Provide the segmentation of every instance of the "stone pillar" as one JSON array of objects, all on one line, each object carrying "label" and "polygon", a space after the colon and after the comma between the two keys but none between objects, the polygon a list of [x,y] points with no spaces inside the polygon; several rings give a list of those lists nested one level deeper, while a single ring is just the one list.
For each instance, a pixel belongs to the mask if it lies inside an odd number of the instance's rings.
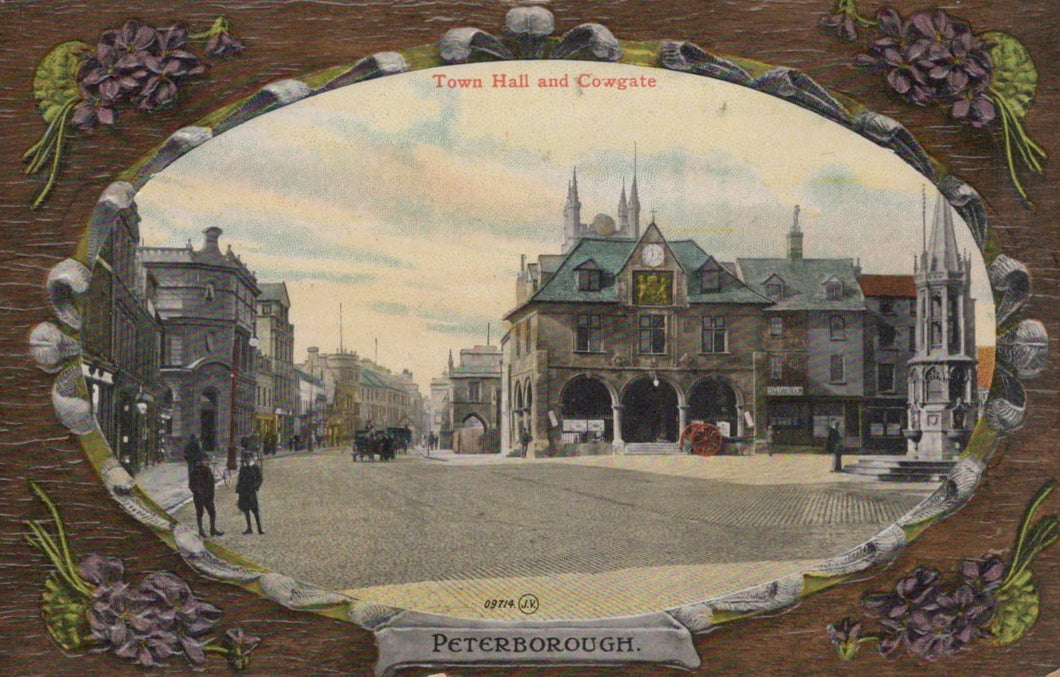
[{"label": "stone pillar", "polygon": [[688,424],[688,413],[691,408],[691,406],[687,404],[683,404],[678,407],[679,412],[678,429],[678,438],[680,438],[680,434],[685,429]]},{"label": "stone pillar", "polygon": [[625,405],[618,404],[612,405],[613,413],[613,445],[619,446],[624,445],[621,429],[622,423],[622,419],[621,415]]}]

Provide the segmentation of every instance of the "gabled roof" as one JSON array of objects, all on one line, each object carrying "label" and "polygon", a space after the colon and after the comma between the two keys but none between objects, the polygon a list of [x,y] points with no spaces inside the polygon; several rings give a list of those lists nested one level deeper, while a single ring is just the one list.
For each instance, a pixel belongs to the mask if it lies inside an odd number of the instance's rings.
[{"label": "gabled roof", "polygon": [[[635,252],[640,240],[612,237],[602,238],[584,237],[564,258],[554,274],[544,281],[526,303],[541,302],[620,303],[614,279],[625,267]],[[694,273],[712,258],[691,239],[671,242],[664,242],[690,280],[688,299],[690,303],[770,304],[769,300],[737,279],[724,264],[719,263],[719,272],[722,282],[719,291],[699,293],[694,281]],[[577,270],[591,269],[592,265],[603,272],[602,287],[597,291],[583,291],[578,289]]]},{"label": "gabled roof", "polygon": [[863,294],[867,297],[882,297],[915,298],[917,294],[913,275],[862,275],[859,280]]},{"label": "gabled roof", "polygon": [[[737,265],[740,278],[753,288],[764,294],[766,282],[777,275],[785,284],[785,293],[770,310],[864,310],[864,296],[858,283],[854,260],[849,258],[792,260],[785,258],[738,258]],[[824,283],[833,278],[843,284],[844,293],[841,299],[829,300],[826,296]]]},{"label": "gabled roof", "polygon": [[290,308],[290,301],[285,282],[264,282],[259,284],[260,294],[257,301],[272,301],[281,302],[285,307]]}]

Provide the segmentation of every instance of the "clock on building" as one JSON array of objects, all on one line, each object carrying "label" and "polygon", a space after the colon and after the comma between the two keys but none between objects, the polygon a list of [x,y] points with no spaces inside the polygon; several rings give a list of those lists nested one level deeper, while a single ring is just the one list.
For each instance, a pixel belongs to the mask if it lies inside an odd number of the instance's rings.
[{"label": "clock on building", "polygon": [[642,250],[642,260],[645,265],[652,267],[659,267],[664,261],[664,251],[662,246],[658,244],[646,244]]}]

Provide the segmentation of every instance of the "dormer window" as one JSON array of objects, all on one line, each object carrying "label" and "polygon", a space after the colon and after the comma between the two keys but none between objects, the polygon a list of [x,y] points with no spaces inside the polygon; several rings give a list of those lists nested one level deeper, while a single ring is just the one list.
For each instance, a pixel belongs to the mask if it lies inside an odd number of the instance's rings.
[{"label": "dormer window", "polygon": [[721,277],[721,272],[720,267],[713,258],[709,258],[697,271],[697,277],[699,284],[699,293],[708,293],[720,291]]},{"label": "dormer window", "polygon": [[832,277],[824,282],[825,293],[825,297],[827,300],[836,301],[841,300],[843,296],[843,284],[836,278]]},{"label": "dormer window", "polygon": [[784,281],[778,277],[774,275],[766,281],[765,288],[766,296],[772,300],[778,300],[782,298],[784,294]]},{"label": "dormer window", "polygon": [[575,272],[579,291],[600,291],[602,284],[602,270],[596,265],[594,261],[590,260],[581,264],[575,268]]}]

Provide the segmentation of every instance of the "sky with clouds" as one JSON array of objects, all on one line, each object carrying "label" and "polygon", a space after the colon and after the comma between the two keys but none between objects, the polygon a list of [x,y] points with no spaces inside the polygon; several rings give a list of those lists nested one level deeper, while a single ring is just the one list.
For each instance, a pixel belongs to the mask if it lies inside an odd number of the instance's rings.
[{"label": "sky with clouds", "polygon": [[[377,339],[379,362],[394,369],[410,368],[423,387],[443,370],[450,349],[485,343],[488,324],[495,345],[503,331],[502,315],[512,307],[520,254],[560,253],[563,209],[572,168],[577,167],[583,222],[602,212],[615,215],[621,186],[632,178],[635,142],[643,225],[655,209],[657,223],[667,239],[692,238],[721,261],[750,256],[782,256],[794,206],[799,205],[806,257],[859,257],[866,273],[909,274],[921,240],[923,178],[896,156],[822,118],[770,96],[727,83],[654,69],[571,62],[508,63],[426,70],[362,83],[301,101],[227,131],[177,161],[151,180],[137,195],[144,244],[155,246],[201,245],[203,228],[223,227],[222,247],[230,243],[262,281],[286,281],[292,302],[296,362],[310,345],[332,352],[339,345],[339,303],[343,306],[343,346],[372,357]],[[993,317],[984,267],[977,253],[973,276],[979,344],[993,344]],[[619,91],[575,86],[579,72],[605,76],[650,74],[657,87]],[[528,71],[535,78],[569,76],[569,87],[516,89],[489,87],[493,74]],[[484,80],[481,90],[436,87],[437,73]],[[976,252],[969,231],[957,217],[959,247]],[[928,218],[935,198],[928,192]]]}]

